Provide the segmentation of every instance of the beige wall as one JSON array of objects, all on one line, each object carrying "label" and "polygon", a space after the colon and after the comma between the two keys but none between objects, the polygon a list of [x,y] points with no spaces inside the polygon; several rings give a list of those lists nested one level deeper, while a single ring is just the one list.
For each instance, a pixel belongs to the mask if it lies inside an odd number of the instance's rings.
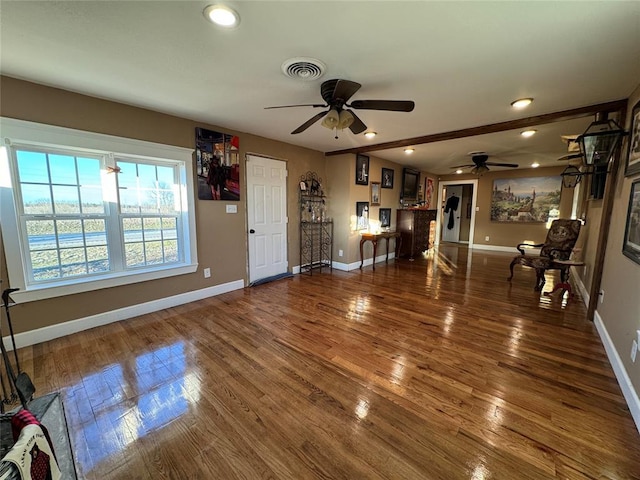
[{"label": "beige wall", "polygon": [[[525,177],[539,177],[560,175],[564,167],[553,167],[549,168],[490,171],[479,177],[468,174],[441,176],[440,181],[452,181],[478,178],[477,208],[473,244],[501,247],[514,247],[518,244],[528,240],[538,243],[543,242],[546,237],[547,231],[545,224],[541,223],[511,223],[491,222],[490,217],[490,206],[494,179]],[[560,218],[569,218],[571,212],[573,189],[563,189],[561,196]],[[485,236],[489,236],[489,241],[485,241]]]},{"label": "beige wall", "polygon": [[[614,196],[614,203],[611,218],[603,222],[603,228],[608,225],[610,233],[606,250],[601,289],[605,291],[604,301],[597,306],[597,312],[605,326],[637,395],[640,395],[640,353],[635,363],[631,363],[630,354],[633,340],[636,336],[636,331],[640,329],[640,266],[622,254],[622,249],[630,191],[632,181],[640,178],[640,174],[636,174],[632,177],[624,177],[624,166],[627,156],[629,137],[627,137],[622,152],[621,170],[618,176]],[[640,84],[629,99],[627,121],[625,128],[628,132],[631,126],[631,109],[640,99]]]},{"label": "beige wall", "polygon": [[[325,179],[325,159],[322,153],[194,121],[5,77],[0,77],[0,115],[7,117],[183,147],[195,148],[194,130],[197,126],[239,135],[241,159],[249,152],[287,160],[289,173],[288,186],[289,241],[288,252],[290,267],[299,264],[299,237],[298,178],[309,170],[314,170]],[[247,278],[247,255],[245,201],[246,196],[243,190],[237,214],[225,214],[225,201],[196,201],[196,216],[199,269],[196,273],[68,296],[20,304],[12,310],[16,333],[27,331],[200,289]],[[0,243],[2,252],[0,270],[3,289],[10,285],[4,254],[11,255]],[[211,267],[211,278],[203,279],[202,268]],[[241,163],[241,176],[244,177],[244,162]]]},{"label": "beige wall", "polygon": [[[382,167],[394,169],[394,189],[381,189],[380,206],[370,206],[369,216],[371,220],[379,220],[379,208],[391,208],[391,229],[395,228],[396,215],[395,211],[399,205],[399,199],[402,167],[394,163],[369,155],[369,185],[355,185],[355,155],[351,154],[327,157],[327,173],[331,180],[331,186],[329,198],[330,212],[334,219],[334,261],[348,265],[360,261],[359,247],[360,239],[360,232],[354,229],[356,209],[356,202],[371,202],[371,182],[381,182]],[[366,243],[364,257],[369,259],[372,255],[372,244]],[[340,250],[344,251],[342,258],[338,255]]]}]

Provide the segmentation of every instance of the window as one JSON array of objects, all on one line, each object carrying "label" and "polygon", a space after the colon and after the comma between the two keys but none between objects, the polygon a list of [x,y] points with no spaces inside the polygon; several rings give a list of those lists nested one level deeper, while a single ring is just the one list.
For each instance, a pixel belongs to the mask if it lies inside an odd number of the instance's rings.
[{"label": "window", "polygon": [[191,150],[6,119],[1,119],[3,142],[0,174],[2,230],[12,286],[22,288],[15,298],[25,301],[192,272],[196,270],[195,229]]}]

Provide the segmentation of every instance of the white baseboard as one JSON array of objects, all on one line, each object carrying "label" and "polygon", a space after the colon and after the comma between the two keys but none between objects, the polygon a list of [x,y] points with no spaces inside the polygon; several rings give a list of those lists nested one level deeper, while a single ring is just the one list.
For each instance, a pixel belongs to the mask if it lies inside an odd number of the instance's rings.
[{"label": "white baseboard", "polygon": [[[15,336],[16,347],[19,348],[33,345],[103,325],[191,302],[244,288],[244,280],[237,280],[231,282],[156,300],[90,316],[17,334]],[[12,349],[10,337],[2,338],[7,349]]]},{"label": "white baseboard", "polygon": [[517,249],[514,246],[508,247],[505,246],[491,245],[474,244],[470,247],[476,250],[483,250],[496,251],[514,253],[512,254],[517,255],[518,253]]},{"label": "white baseboard", "polygon": [[[334,261],[332,263],[332,267],[338,270],[345,271],[349,271],[356,270],[360,268],[360,262],[358,261],[348,264]],[[380,255],[376,257],[376,264],[378,263],[385,262],[386,258],[386,252],[384,255]],[[369,266],[373,264],[373,258],[368,258],[364,259],[363,266]],[[395,252],[389,252],[389,261],[395,258]]]},{"label": "white baseboard", "polygon": [[619,355],[614,345],[598,312],[595,310],[594,318],[594,322],[607,354],[610,364],[611,364],[626,401],[639,433],[640,431],[640,399],[630,379]]},{"label": "white baseboard", "polygon": [[576,270],[575,267],[571,267],[571,280],[579,291],[585,305],[588,307],[590,299],[590,296],[580,276],[576,274]]}]

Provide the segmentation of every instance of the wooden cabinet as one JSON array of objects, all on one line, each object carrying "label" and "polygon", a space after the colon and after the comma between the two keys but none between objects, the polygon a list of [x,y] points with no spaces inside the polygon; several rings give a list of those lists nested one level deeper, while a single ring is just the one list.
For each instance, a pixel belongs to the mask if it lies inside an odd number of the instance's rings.
[{"label": "wooden cabinet", "polygon": [[410,258],[432,247],[435,239],[433,238],[435,230],[432,226],[433,221],[435,225],[437,210],[409,209],[401,209],[397,211],[396,231],[401,234],[400,250],[397,255],[401,257],[406,256]]}]

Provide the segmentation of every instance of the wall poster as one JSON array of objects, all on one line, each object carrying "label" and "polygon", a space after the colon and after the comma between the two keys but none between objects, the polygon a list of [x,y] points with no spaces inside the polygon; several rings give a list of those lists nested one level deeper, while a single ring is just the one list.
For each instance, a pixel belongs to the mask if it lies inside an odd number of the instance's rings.
[{"label": "wall poster", "polygon": [[511,178],[494,180],[491,201],[491,221],[502,222],[546,222],[559,217],[559,213],[562,179],[561,175],[551,177]]},{"label": "wall poster", "polygon": [[196,128],[196,167],[198,186],[198,199],[203,200],[217,200],[236,201],[240,200],[239,137],[230,135],[201,128]]}]

